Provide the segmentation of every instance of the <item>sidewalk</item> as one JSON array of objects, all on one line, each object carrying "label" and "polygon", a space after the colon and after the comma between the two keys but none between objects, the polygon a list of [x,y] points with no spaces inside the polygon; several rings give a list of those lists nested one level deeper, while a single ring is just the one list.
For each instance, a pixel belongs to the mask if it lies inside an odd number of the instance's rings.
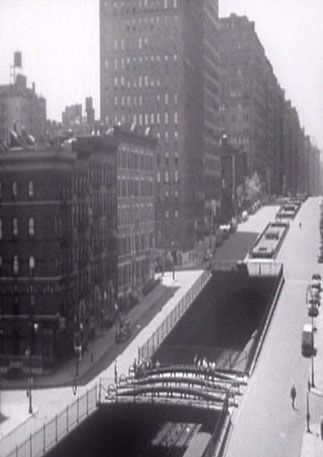
[{"label": "sidewalk", "polygon": [[[124,349],[128,345],[133,341],[143,327],[147,325],[157,312],[169,301],[176,291],[179,286],[174,283],[172,286],[161,283],[155,287],[142,301],[132,308],[126,316],[132,321],[133,326],[131,338],[124,342],[119,344],[115,342],[115,335],[117,327],[116,323],[111,327],[96,338],[93,343],[89,342],[88,348],[82,355],[82,359],[79,364],[79,384],[84,384],[88,382],[106,368]],[[34,377],[34,388],[38,388],[61,387],[71,385],[74,380],[76,367],[75,358],[73,358],[56,370],[53,374]],[[1,385],[3,389],[25,389],[28,380],[24,378],[16,380],[10,380],[2,377]]]},{"label": "sidewalk", "polygon": [[[314,359],[314,381],[315,387],[311,387],[311,394],[316,397],[316,402],[318,403],[323,415],[323,310],[321,305],[318,317],[313,321],[317,329],[314,336],[314,342],[317,353]],[[311,434],[305,430],[303,436],[301,457],[323,457],[323,440],[321,439],[319,417],[315,417],[314,421],[310,423]],[[311,380],[312,372],[310,367],[309,376]],[[318,271],[322,270],[318,265]]]}]

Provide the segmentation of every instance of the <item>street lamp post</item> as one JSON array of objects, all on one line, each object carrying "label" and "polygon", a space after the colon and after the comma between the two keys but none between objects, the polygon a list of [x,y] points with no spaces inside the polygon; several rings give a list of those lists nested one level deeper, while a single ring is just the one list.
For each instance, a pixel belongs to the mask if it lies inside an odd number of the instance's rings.
[{"label": "street lamp post", "polygon": [[174,241],[171,241],[171,248],[172,266],[172,277],[174,281],[175,279],[175,273],[176,255],[175,245]]},{"label": "street lamp post", "polygon": [[81,360],[82,354],[82,335],[83,325],[82,323],[78,323],[76,335],[75,333],[74,338],[74,348],[76,359],[75,374],[73,388],[73,394],[76,395],[78,383],[79,371],[79,364]]},{"label": "street lamp post", "polygon": [[307,430],[308,433],[311,433],[310,426],[310,418],[309,401],[309,391],[307,391],[306,396],[306,407],[307,405],[306,414]]}]

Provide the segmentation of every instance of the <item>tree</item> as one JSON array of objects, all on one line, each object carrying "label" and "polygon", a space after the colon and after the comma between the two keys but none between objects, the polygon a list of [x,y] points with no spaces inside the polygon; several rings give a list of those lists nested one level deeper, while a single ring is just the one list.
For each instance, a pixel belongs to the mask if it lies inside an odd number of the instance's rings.
[{"label": "tree", "polygon": [[262,184],[258,174],[256,170],[253,175],[250,177],[246,177],[245,183],[246,195],[246,196],[250,203],[254,202],[261,197],[262,193]]}]

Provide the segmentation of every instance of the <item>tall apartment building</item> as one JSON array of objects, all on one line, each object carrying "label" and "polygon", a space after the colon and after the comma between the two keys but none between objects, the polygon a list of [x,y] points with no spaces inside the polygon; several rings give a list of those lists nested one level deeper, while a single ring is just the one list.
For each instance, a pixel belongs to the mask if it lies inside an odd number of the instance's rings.
[{"label": "tall apartment building", "polygon": [[277,82],[271,65],[267,58],[263,47],[255,31],[254,22],[249,21],[247,17],[231,14],[230,18],[220,18],[220,38],[222,83],[221,88],[221,125],[229,140],[234,145],[241,147],[246,154],[249,175],[257,171],[261,178],[267,193],[278,192],[279,182],[274,182],[277,175],[283,144],[283,107],[282,100],[283,94]]},{"label": "tall apartment building", "polygon": [[0,86],[0,138],[5,142],[9,143],[10,133],[13,129],[14,122],[19,133],[24,128],[29,134],[33,135],[37,142],[44,141],[46,130],[46,100],[42,97],[36,94],[34,82],[31,89],[27,87],[27,80],[25,76],[21,74],[17,74],[14,83]]},{"label": "tall apartment building", "polygon": [[[115,303],[117,287],[116,192],[116,156],[117,144],[109,137],[88,137],[78,140],[73,148],[25,147],[12,148],[0,155],[1,172],[0,181],[0,254],[1,340],[0,351],[2,371],[15,367],[27,371],[29,363],[40,372],[44,369],[51,367],[67,355],[72,353],[77,345],[85,348],[97,328],[102,328],[112,323],[115,317]],[[28,350],[31,358],[25,356]]]},{"label": "tall apartment building", "polygon": [[[220,190],[220,159],[216,155],[215,146],[218,139],[219,69],[218,46],[218,0],[193,1],[175,0],[131,0],[124,2],[109,0],[101,0],[100,7],[101,75],[101,118],[108,124],[133,124],[151,129],[159,137],[160,151],[157,156],[156,187],[156,246],[170,247],[172,240],[181,248],[188,248],[193,246],[196,221],[204,219],[204,204],[206,199],[215,199]],[[208,172],[208,180],[204,179],[206,168]]]}]

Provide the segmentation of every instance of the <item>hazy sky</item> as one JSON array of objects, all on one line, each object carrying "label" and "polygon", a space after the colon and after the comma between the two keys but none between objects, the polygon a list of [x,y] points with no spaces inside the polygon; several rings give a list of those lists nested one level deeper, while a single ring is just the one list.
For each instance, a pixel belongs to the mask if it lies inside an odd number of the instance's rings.
[{"label": "hazy sky", "polygon": [[[9,79],[9,72],[13,51],[20,50],[23,54],[23,71],[27,76],[29,84],[35,80],[37,93],[44,95],[47,100],[48,118],[60,120],[63,109],[67,104],[84,103],[85,96],[92,95],[97,117],[99,113],[99,0],[0,0],[0,83],[7,83]],[[323,148],[323,0],[220,0],[220,16],[226,16],[233,12],[246,15],[256,23],[256,30],[270,60],[280,84],[298,111],[301,123],[307,133]]]}]

